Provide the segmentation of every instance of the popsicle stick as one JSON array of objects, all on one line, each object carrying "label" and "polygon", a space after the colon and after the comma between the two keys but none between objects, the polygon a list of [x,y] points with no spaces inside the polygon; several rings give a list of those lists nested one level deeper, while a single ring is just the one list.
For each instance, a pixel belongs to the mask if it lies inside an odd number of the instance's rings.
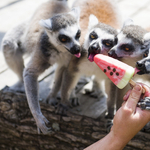
[{"label": "popsicle stick", "polygon": [[[130,79],[129,83],[134,86],[136,85],[136,82],[134,80]],[[143,87],[142,89],[142,93],[145,93],[145,89]]]}]

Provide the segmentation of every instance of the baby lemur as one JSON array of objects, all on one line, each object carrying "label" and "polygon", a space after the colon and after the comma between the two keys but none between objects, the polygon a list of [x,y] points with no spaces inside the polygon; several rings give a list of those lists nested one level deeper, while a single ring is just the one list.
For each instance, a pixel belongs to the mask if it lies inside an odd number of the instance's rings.
[{"label": "baby lemur", "polygon": [[[23,87],[23,82],[24,82],[28,103],[33,116],[36,122],[39,132],[40,130],[44,133],[47,133],[49,129],[46,125],[48,121],[43,115],[40,108],[38,100],[38,82],[37,80],[38,76],[51,66],[56,63],[58,64],[55,77],[54,85],[47,99],[48,103],[52,104],[56,104],[56,95],[61,87],[61,103],[64,108],[68,102],[69,97],[75,86],[80,76],[85,74],[90,75],[95,72],[97,74],[97,78],[100,83],[101,71],[97,67],[93,67],[93,64],[88,61],[87,57],[88,55],[86,50],[88,42],[85,42],[85,48],[80,48],[83,43],[85,35],[87,31],[87,24],[89,19],[89,15],[92,14],[96,15],[96,17],[92,15],[90,18],[89,29],[94,31],[95,30],[100,30],[100,34],[96,35],[101,39],[107,39],[101,46],[109,50],[115,43],[115,37],[117,33],[116,30],[109,26],[102,24],[96,26],[98,20],[102,22],[113,26],[117,28],[119,20],[116,10],[113,3],[108,0],[94,0],[76,1],[74,6],[80,6],[81,12],[81,17],[79,23],[80,12],[78,8],[75,8],[70,12],[66,2],[66,1],[51,0],[41,5],[29,22],[27,22],[16,27],[5,35],[2,45],[5,58],[8,65],[19,77],[19,82],[13,86],[13,90],[17,90]],[[30,61],[24,70],[23,56],[25,53],[29,53],[31,57]],[[94,35],[87,33],[87,40],[89,37],[91,41]],[[79,43],[80,33],[81,35],[81,41]],[[107,42],[108,39],[110,39],[111,43]],[[93,27],[97,27],[94,30]],[[104,78],[102,74],[102,80]],[[15,36],[12,34],[15,33]],[[103,7],[104,9],[100,9]],[[81,31],[83,31],[82,35]]]}]

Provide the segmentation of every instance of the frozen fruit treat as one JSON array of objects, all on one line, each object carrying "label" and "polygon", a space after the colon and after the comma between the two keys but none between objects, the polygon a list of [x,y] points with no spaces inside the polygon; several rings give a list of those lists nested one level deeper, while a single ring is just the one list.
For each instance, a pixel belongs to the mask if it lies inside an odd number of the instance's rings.
[{"label": "frozen fruit treat", "polygon": [[137,73],[135,68],[132,67],[118,60],[108,56],[102,54],[98,54],[94,56],[94,61],[99,67],[117,87],[121,89],[125,87],[128,83],[135,73]]}]

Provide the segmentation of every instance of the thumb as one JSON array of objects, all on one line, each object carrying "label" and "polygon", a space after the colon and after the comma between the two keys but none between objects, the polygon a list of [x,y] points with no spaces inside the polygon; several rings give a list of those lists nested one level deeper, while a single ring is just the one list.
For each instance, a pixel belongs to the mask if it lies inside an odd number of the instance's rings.
[{"label": "thumb", "polygon": [[138,102],[141,96],[142,92],[142,86],[140,84],[136,84],[133,88],[126,103],[126,107],[130,108],[132,111],[134,113],[136,109],[137,105]]}]

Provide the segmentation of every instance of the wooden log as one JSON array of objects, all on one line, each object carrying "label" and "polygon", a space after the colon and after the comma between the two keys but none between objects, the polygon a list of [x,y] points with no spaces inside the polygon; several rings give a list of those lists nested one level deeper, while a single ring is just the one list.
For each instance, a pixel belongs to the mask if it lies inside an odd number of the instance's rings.
[{"label": "wooden log", "polygon": [[[53,129],[48,135],[37,134],[37,128],[34,120],[29,110],[25,94],[21,93],[16,93],[9,91],[1,90],[0,93],[0,150],[6,150],[10,149],[15,150],[70,150],[82,150],[86,147],[100,139],[104,137],[107,133],[106,132],[105,125],[106,119],[94,119],[86,116],[78,115],[68,111],[66,117],[55,113],[55,109],[53,106],[40,102],[41,108],[44,115],[50,122],[49,126]],[[124,149],[127,150],[141,149],[142,150],[150,150],[150,134],[142,132],[139,132],[128,144]]]}]

